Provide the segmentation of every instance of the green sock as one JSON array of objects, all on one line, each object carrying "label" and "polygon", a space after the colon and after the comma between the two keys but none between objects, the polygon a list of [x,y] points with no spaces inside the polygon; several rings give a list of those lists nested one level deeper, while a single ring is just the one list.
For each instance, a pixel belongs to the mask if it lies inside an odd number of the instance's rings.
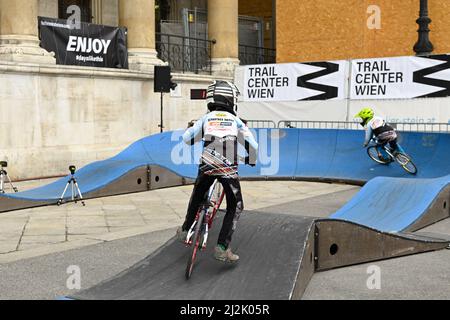
[{"label": "green sock", "polygon": [[228,250],[227,249],[225,245],[219,244],[218,243],[218,247],[222,249],[224,251]]}]

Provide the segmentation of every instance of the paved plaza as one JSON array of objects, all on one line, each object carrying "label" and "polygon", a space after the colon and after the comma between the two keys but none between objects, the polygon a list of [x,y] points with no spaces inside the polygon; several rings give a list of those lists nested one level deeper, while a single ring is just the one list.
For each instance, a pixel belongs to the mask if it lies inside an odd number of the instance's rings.
[{"label": "paved plaza", "polygon": [[[5,263],[47,254],[130,237],[142,234],[178,227],[183,221],[193,186],[179,187],[111,197],[87,200],[85,208],[81,204],[70,203],[59,206],[50,206],[10,212],[0,214],[0,263]],[[345,185],[290,181],[246,182],[242,182],[245,210],[255,210],[284,204],[299,200],[306,199],[347,190],[358,191],[359,187]],[[33,181],[18,183],[17,187],[22,191],[52,182],[53,180]],[[309,213],[314,216],[314,212]]]}]

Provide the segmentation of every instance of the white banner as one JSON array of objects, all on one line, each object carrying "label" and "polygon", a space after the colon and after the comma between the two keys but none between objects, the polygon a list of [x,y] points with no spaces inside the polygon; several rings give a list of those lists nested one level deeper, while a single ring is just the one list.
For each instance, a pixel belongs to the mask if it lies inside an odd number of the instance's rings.
[{"label": "white banner", "polygon": [[240,67],[245,70],[238,70],[237,74],[243,74],[244,82],[236,81],[242,92],[244,101],[252,102],[287,101],[324,100],[341,100],[346,98],[345,87],[349,66],[347,61],[334,61],[330,62],[300,63],[279,64],[255,65]]},{"label": "white banner", "polygon": [[[271,120],[276,122],[287,119],[352,121],[353,117],[361,108],[369,106],[392,122],[417,122],[421,123],[450,122],[450,55],[443,54],[424,57],[397,57],[309,63],[296,63],[244,66],[236,68],[235,81],[242,94],[238,112],[245,118],[255,120]],[[414,98],[434,97],[437,99],[414,99]]]},{"label": "white banner", "polygon": [[427,57],[405,57],[383,58],[356,60],[351,61],[352,65],[351,88],[350,98],[353,100],[365,99],[363,100],[378,99],[400,99],[426,97],[444,97],[450,95],[450,55],[436,55]]}]

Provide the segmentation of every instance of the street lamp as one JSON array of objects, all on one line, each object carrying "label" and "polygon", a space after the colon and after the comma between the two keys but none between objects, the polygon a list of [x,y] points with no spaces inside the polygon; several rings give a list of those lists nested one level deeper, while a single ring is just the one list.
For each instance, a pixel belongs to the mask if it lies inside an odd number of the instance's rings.
[{"label": "street lamp", "polygon": [[429,34],[430,30],[428,26],[432,20],[428,16],[428,0],[420,0],[420,10],[419,17],[416,21],[419,26],[418,32],[419,36],[418,40],[414,46],[413,50],[415,51],[417,56],[422,55],[427,55],[431,53],[434,49],[432,44],[429,39]]}]

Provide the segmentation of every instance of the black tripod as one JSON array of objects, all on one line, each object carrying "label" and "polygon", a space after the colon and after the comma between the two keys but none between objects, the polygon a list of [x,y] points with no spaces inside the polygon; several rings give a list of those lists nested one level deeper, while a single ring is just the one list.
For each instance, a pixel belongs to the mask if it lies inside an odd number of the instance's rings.
[{"label": "black tripod", "polygon": [[[9,183],[11,187],[14,192],[18,192],[18,188],[14,187],[8,174],[6,170],[3,169],[7,167],[7,165],[8,165],[6,161],[0,161],[0,193],[5,194],[5,190],[4,187],[5,186],[5,182]],[[7,181],[4,180],[6,179]]]},{"label": "black tripod", "polygon": [[71,173],[71,176],[67,183],[65,188],[60,198],[57,203],[58,207],[59,206],[63,203],[63,199],[70,185],[71,189],[71,200],[76,202],[74,203],[78,202],[77,198],[81,199],[81,202],[84,207],[85,203],[81,192],[76,179],[74,176],[76,171],[76,167],[74,166],[70,166],[69,169]]}]

